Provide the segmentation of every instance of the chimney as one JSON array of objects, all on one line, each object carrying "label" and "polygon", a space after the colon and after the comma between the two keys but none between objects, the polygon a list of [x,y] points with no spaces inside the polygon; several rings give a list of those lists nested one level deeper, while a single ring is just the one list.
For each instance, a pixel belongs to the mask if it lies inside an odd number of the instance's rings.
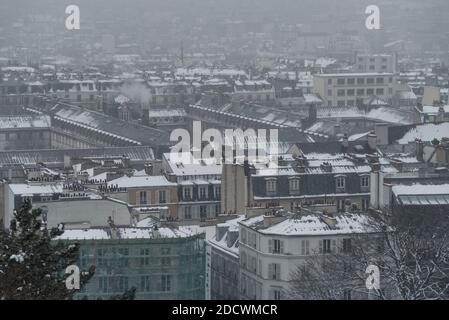
[{"label": "chimney", "polygon": [[336,219],[332,214],[328,213],[322,213],[321,216],[321,220],[331,229],[335,229],[336,227],[336,223],[337,223]]},{"label": "chimney", "polygon": [[373,132],[371,132],[368,136],[367,138],[368,142],[368,147],[372,150],[376,150],[377,148],[377,135]]},{"label": "chimney", "polygon": [[418,139],[415,140],[416,146],[416,156],[418,161],[423,162],[424,160],[423,155],[424,157],[424,145],[422,141]]},{"label": "chimney", "polygon": [[232,229],[228,229],[227,238],[226,237],[227,246],[230,247],[235,243],[238,238],[239,234],[238,228],[234,228]]},{"label": "chimney", "polygon": [[273,212],[267,213],[264,216],[264,227],[267,228],[283,221],[287,218],[285,214],[285,210],[281,209]]},{"label": "chimney", "polygon": [[152,230],[152,237],[153,239],[157,239],[161,237],[160,233],[157,226],[154,226]]},{"label": "chimney", "polygon": [[146,174],[150,176],[154,175],[153,174],[153,165],[148,163],[149,164],[145,164],[144,169]]},{"label": "chimney", "polygon": [[229,225],[223,224],[217,224],[216,227],[216,241],[220,241],[229,229]]}]

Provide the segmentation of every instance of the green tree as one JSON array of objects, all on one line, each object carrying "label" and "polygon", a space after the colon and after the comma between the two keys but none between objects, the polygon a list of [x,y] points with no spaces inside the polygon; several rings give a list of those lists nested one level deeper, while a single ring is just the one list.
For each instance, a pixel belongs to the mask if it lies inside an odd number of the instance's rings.
[{"label": "green tree", "polygon": [[[79,254],[79,243],[68,244],[60,241],[53,240],[64,233],[64,228],[63,224],[49,230],[39,218],[43,212],[39,209],[32,209],[30,201],[25,201],[22,207],[14,213],[15,218],[11,223],[10,229],[0,233],[0,300],[63,300],[72,299],[77,290],[69,290],[66,286],[66,276],[65,271],[67,267],[77,262]],[[80,276],[80,289],[93,276],[95,268],[93,266],[86,272],[82,272]]]}]

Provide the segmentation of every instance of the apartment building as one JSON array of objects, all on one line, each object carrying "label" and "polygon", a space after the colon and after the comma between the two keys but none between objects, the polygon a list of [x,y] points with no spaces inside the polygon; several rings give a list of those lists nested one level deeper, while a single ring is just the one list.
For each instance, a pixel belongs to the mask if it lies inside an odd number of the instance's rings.
[{"label": "apartment building", "polygon": [[140,176],[130,176],[124,176],[108,182],[106,188],[106,192],[113,197],[125,201],[134,207],[140,210],[145,209],[151,210],[153,208],[165,208],[159,212],[164,213],[158,218],[165,219],[172,219],[176,218],[178,209],[178,191],[176,183],[168,181],[165,176],[150,176],[146,175]]},{"label": "apartment building", "polygon": [[[350,251],[352,240],[356,234],[365,234],[371,232],[368,227],[370,219],[366,214],[341,213],[336,215],[308,212],[293,214],[281,211],[250,217],[240,222],[240,240],[239,244],[240,260],[240,293],[241,299],[254,300],[279,300],[288,298],[292,274],[313,255]],[[341,299],[363,298],[349,288]]]},{"label": "apartment building", "polygon": [[231,98],[232,101],[252,101],[262,103],[269,103],[275,101],[275,89],[273,85],[269,82],[265,80],[238,80],[234,82],[234,91]]},{"label": "apartment building", "polygon": [[176,229],[152,227],[116,227],[112,221],[110,227],[76,230],[66,230],[57,240],[68,242],[76,242],[80,244],[80,252],[77,264],[83,271],[88,270],[91,265],[95,266],[95,273],[83,289],[75,295],[75,299],[108,299],[112,296],[122,294],[132,287],[136,288],[135,300],[201,300],[205,298],[205,289],[204,285],[205,273],[205,248],[204,235],[185,228]]},{"label": "apartment building", "polygon": [[162,166],[165,174],[170,181],[177,183],[179,204],[178,209],[178,219],[187,221],[198,220],[203,221],[216,219],[222,213],[221,204],[221,188],[222,166],[221,164],[208,165],[202,160],[195,161],[190,153],[184,153],[177,162],[173,162],[169,153],[164,153],[162,160]]},{"label": "apartment building", "polygon": [[326,74],[318,74],[314,76],[314,93],[318,95],[323,101],[323,106],[334,107],[341,107],[362,105],[365,100],[374,96],[390,104],[395,92],[396,79],[394,73],[373,73],[348,73]]},{"label": "apartment building", "polygon": [[215,229],[216,231],[215,236],[207,240],[208,251],[210,256],[210,262],[208,266],[208,271],[210,279],[207,290],[211,300],[239,300],[239,282],[240,274],[239,251],[239,227],[238,222],[243,220],[246,216],[242,215],[237,218],[216,225]]},{"label": "apartment building", "polygon": [[357,54],[355,58],[354,72],[368,72],[391,73],[397,73],[397,54]]}]

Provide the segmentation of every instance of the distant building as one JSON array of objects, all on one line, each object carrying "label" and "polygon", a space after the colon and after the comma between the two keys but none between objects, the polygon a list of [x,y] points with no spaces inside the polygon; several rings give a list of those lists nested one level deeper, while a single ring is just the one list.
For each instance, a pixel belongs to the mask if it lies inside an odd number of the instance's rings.
[{"label": "distant building", "polygon": [[272,84],[265,80],[237,80],[234,84],[234,91],[232,95],[231,101],[251,101],[266,104],[273,103],[275,99],[275,89]]},{"label": "distant building", "polygon": [[340,107],[361,105],[365,99],[375,96],[390,104],[395,92],[395,86],[396,82],[395,75],[391,73],[337,73],[335,74],[318,74],[314,76],[314,93],[318,95],[323,101],[325,106],[332,107]]},{"label": "distant building", "polygon": [[355,58],[354,72],[360,73],[363,72],[368,72],[373,73],[371,72],[382,73],[396,73],[398,69],[396,64],[398,63],[396,54],[357,54]]},{"label": "distant building", "polygon": [[239,257],[239,229],[238,222],[242,220],[244,216],[222,223],[216,225],[216,232],[215,236],[207,241],[208,246],[210,249],[210,267],[208,271],[210,272],[210,300],[237,300],[240,298],[239,291],[240,266]]},{"label": "distant building", "polygon": [[105,192],[113,197],[125,201],[135,208],[143,209],[146,208],[149,210],[153,207],[166,207],[166,210],[163,210],[164,214],[163,216],[159,216],[160,219],[176,219],[178,212],[178,192],[177,183],[168,181],[165,176],[149,176],[145,175],[141,176],[133,176],[129,177],[125,175],[125,176],[108,182],[106,188]]},{"label": "distant building", "polygon": [[[368,227],[370,219],[367,214],[354,214],[344,213],[332,215],[310,212],[305,212],[294,214],[290,214],[281,210],[251,217],[239,222],[240,228],[240,235],[239,246],[241,275],[240,280],[240,293],[241,299],[250,300],[278,300],[287,299],[289,295],[291,275],[313,255],[323,255],[338,252],[350,252],[352,239],[357,234],[366,234],[372,232]],[[348,290],[340,299],[362,299],[367,297],[355,290]]]},{"label": "distant building", "polygon": [[[197,163],[193,162],[193,157],[186,161],[173,162],[169,153],[163,154],[162,166],[169,181],[176,182],[178,186],[178,197],[179,201],[178,216],[179,220],[198,220],[203,221],[216,219],[222,213],[221,204],[221,187],[222,165],[218,164],[208,165],[199,159]],[[191,153],[184,153],[185,156],[192,157]]]},{"label": "distant building", "polygon": [[19,116],[0,116],[0,151],[14,150],[51,149],[51,121],[49,116],[41,115],[23,115]]},{"label": "distant building", "polygon": [[87,270],[92,264],[96,267],[95,274],[81,291],[76,294],[76,299],[88,298],[93,300],[98,298],[107,299],[114,295],[120,295],[132,287],[136,287],[136,300],[200,300],[205,299],[205,249],[204,234],[197,234],[191,230],[185,228],[181,229],[133,227],[117,227],[111,222],[111,228],[67,230],[57,239],[63,241],[75,241],[80,243],[80,256],[77,264],[81,270]]}]

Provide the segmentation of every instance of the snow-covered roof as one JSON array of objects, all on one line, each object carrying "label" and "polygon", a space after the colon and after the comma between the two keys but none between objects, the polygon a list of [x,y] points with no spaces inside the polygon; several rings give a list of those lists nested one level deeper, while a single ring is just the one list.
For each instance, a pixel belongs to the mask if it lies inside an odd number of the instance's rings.
[{"label": "snow-covered roof", "polygon": [[415,127],[410,129],[402,138],[397,141],[400,144],[407,144],[411,142],[415,141],[415,139],[419,139],[423,141],[431,141],[436,138],[437,139],[441,139],[444,137],[449,137],[449,122],[438,124],[427,123],[429,124],[418,125]]},{"label": "snow-covered roof", "polygon": [[33,128],[50,128],[50,117],[46,116],[0,116],[0,129]]},{"label": "snow-covered roof", "polygon": [[176,186],[177,183],[169,182],[165,176],[133,176],[131,177],[125,176],[108,182],[108,185],[115,186],[116,184],[120,188],[146,187],[162,187]]},{"label": "snow-covered roof", "polygon": [[371,232],[375,231],[369,227],[372,226],[372,220],[366,214],[357,214],[345,213],[335,215],[335,227],[331,228],[319,214],[295,215],[268,227],[264,227],[264,216],[258,216],[244,220],[240,223],[245,226],[255,229],[257,229],[259,233],[286,236],[300,236],[323,235],[338,235]]},{"label": "snow-covered roof", "polygon": [[[190,237],[198,234],[186,228],[175,229],[169,228],[158,228],[156,232],[153,228],[142,228],[128,227],[126,228],[117,228],[117,239],[123,240],[138,239],[149,239],[172,238],[179,238]],[[65,230],[63,234],[55,239],[57,240],[112,240],[110,229],[102,229],[71,230]]]},{"label": "snow-covered roof", "polygon": [[449,195],[449,184],[430,185],[420,184],[414,184],[412,185],[396,185],[392,187],[392,192],[396,195]]},{"label": "snow-covered roof", "polygon": [[[167,161],[170,167],[170,171],[177,176],[199,176],[210,175],[221,176],[222,172],[222,165],[220,164],[207,165],[206,163],[200,160],[198,163],[194,163],[193,155],[190,153],[185,153],[179,154],[179,158],[187,161],[172,162],[172,157],[170,153],[165,153],[164,157]],[[178,158],[178,155],[173,156]]]},{"label": "snow-covered roof", "polygon": [[45,194],[49,194],[62,193],[63,191],[63,184],[61,183],[58,183],[54,184],[11,184],[9,185],[10,189],[14,195],[24,195]]}]

